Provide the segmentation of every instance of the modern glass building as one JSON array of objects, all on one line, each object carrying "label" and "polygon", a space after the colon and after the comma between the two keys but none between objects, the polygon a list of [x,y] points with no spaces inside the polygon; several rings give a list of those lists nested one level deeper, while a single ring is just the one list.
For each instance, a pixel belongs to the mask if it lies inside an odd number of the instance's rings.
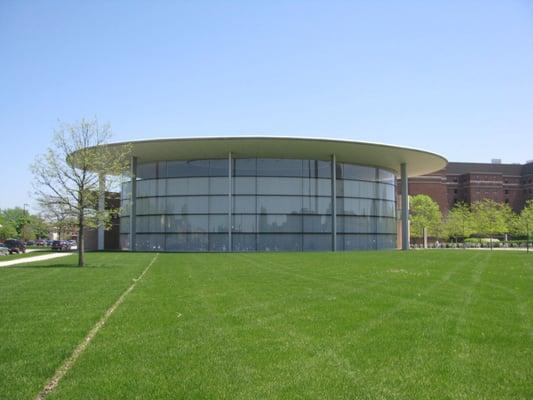
[{"label": "modern glass building", "polygon": [[122,215],[120,219],[121,249],[143,251],[191,251],[195,252],[260,251],[328,251],[393,249],[397,247],[397,229],[401,206],[396,198],[396,178],[403,171],[405,176],[430,172],[444,167],[447,161],[440,156],[418,150],[376,144],[336,140],[268,137],[169,139],[133,142],[131,177],[122,185]]}]

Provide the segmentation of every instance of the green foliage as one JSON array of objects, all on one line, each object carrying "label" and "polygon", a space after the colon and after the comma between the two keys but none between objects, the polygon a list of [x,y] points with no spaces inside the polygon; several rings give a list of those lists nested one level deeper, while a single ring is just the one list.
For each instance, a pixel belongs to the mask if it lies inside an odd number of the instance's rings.
[{"label": "green foliage", "polygon": [[416,195],[414,196],[409,196],[409,204],[411,228],[411,236],[417,238],[423,237],[423,232],[424,228],[428,228],[428,235],[439,236],[442,232],[442,215],[438,204],[430,197],[426,195]]},{"label": "green foliage", "polygon": [[484,199],[484,200],[476,202],[472,205],[472,216],[476,233],[487,236],[491,238],[497,235],[508,233],[511,229],[513,218],[513,213],[508,204],[498,203],[490,199]]},{"label": "green foliage", "polygon": [[44,238],[48,236],[48,227],[44,220],[39,216],[30,214],[29,211],[19,207],[8,209],[0,211],[0,239],[4,240],[10,238],[18,238],[26,241],[38,238]]},{"label": "green foliage", "polygon": [[456,203],[452,209],[449,212],[445,219],[445,228],[446,236],[457,239],[459,237],[466,238],[475,233],[474,227],[474,223],[469,205],[462,203]]},{"label": "green foliage", "polygon": [[529,244],[533,231],[533,200],[528,200],[519,216],[516,220],[515,226],[518,233],[523,235],[526,237],[528,245],[528,251],[529,249]]}]

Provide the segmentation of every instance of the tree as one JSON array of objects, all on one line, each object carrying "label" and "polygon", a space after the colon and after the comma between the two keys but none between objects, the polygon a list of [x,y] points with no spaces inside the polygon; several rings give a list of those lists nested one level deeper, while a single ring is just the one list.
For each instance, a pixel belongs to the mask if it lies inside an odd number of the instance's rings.
[{"label": "tree", "polygon": [[13,223],[5,218],[4,212],[0,213],[0,240],[5,240],[17,236],[17,232],[15,227]]},{"label": "tree", "polygon": [[32,170],[34,177],[35,194],[41,204],[56,205],[72,211],[76,218],[78,233],[78,266],[85,265],[84,229],[102,226],[106,227],[109,223],[110,216],[119,210],[107,210],[103,212],[98,211],[99,188],[108,191],[114,180],[109,178],[122,175],[127,171],[131,152],[131,145],[115,146],[107,146],[111,137],[111,130],[108,124],[100,125],[96,119],[90,120],[83,119],[75,124],[61,124],[54,134],[52,145],[45,154],[38,156],[32,166]]},{"label": "tree", "polygon": [[423,237],[425,227],[428,231],[435,234],[441,232],[442,215],[438,204],[430,197],[426,195],[416,195],[414,196],[410,196],[409,201],[411,228],[411,236],[418,238]]},{"label": "tree", "polygon": [[50,200],[50,199],[42,199],[38,202],[42,211],[42,215],[52,229],[56,231],[58,235],[58,239],[60,240],[65,238],[64,234],[68,232],[72,232],[76,226],[76,215],[69,207],[62,204],[54,199]]},{"label": "tree", "polygon": [[493,239],[495,235],[508,233],[510,229],[510,223],[513,213],[508,204],[498,203],[490,199],[484,199],[484,200],[476,202],[472,205],[472,215],[476,232],[480,234],[489,236],[491,250],[493,247]]},{"label": "tree", "polygon": [[454,206],[448,213],[445,220],[445,229],[448,236],[455,238],[456,243],[458,237],[464,238],[468,237],[474,233],[473,224],[472,214],[469,206],[465,203],[459,202],[454,205]]},{"label": "tree", "polygon": [[16,238],[21,238],[22,232],[24,227],[30,223],[29,213],[25,209],[18,207],[3,210],[3,216],[5,223],[10,225],[14,228],[16,233],[12,236],[18,237]]},{"label": "tree", "polygon": [[517,219],[516,227],[518,232],[526,236],[526,242],[527,252],[529,252],[530,247],[529,247],[531,239],[531,235],[533,231],[533,200],[528,200],[525,205],[518,218]]}]

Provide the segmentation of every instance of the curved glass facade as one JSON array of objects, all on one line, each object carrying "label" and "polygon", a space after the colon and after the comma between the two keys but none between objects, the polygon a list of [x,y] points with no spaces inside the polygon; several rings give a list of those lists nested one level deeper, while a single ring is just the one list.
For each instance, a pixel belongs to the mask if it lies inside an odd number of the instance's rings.
[{"label": "curved glass facade", "polygon": [[[136,173],[134,202],[131,201],[131,182],[123,184],[122,192],[123,214],[121,218],[121,248],[143,251],[316,251],[396,248],[395,180],[393,172],[378,168],[336,162],[334,170],[332,161],[312,160],[238,158],[219,160],[169,161],[138,164]],[[135,208],[135,221],[130,215]]]}]

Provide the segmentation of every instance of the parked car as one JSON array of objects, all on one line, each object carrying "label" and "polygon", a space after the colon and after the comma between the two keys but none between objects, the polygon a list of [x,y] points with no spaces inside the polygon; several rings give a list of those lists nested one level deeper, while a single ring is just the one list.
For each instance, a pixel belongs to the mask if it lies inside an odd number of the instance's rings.
[{"label": "parked car", "polygon": [[4,246],[8,248],[10,254],[16,253],[18,254],[27,252],[26,251],[26,247],[24,243],[22,241],[13,239],[9,239],[4,242]]},{"label": "parked car", "polygon": [[39,239],[35,241],[35,245],[38,246],[45,246],[47,245],[47,241],[43,239]]},{"label": "parked car", "polygon": [[55,240],[57,241],[53,241],[51,248],[54,251],[68,251],[73,250],[73,247],[70,241],[62,240]]},{"label": "parked car", "polygon": [[2,244],[0,244],[0,256],[10,255],[8,254],[10,254],[9,250],[10,249],[6,247]]},{"label": "parked car", "polygon": [[29,240],[31,241],[27,241],[26,244],[27,246],[31,246],[35,245],[35,241]]}]

